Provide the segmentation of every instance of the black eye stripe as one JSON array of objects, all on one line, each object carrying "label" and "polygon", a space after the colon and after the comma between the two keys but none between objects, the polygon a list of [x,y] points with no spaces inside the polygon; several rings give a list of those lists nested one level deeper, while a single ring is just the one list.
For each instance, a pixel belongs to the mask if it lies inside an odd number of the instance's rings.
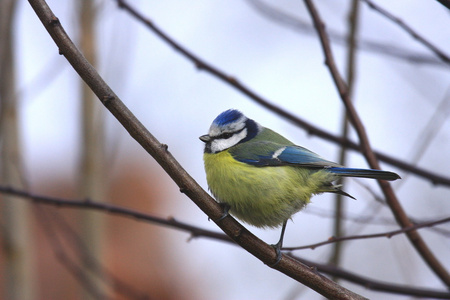
[{"label": "black eye stripe", "polygon": [[226,132],[212,138],[215,139],[227,139],[231,137],[235,134],[237,134],[241,132],[246,128],[244,126],[242,129],[234,132]]},{"label": "black eye stripe", "polygon": [[229,137],[233,136],[234,133],[224,133],[220,135],[219,138],[226,139],[231,138]]}]

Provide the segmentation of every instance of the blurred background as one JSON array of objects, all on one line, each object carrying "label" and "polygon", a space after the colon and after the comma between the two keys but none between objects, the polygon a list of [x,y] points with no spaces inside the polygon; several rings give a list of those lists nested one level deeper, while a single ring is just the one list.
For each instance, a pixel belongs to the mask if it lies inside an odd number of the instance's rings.
[{"label": "blurred background", "polygon": [[[322,299],[319,294],[268,267],[239,247],[205,238],[192,238],[185,232],[106,213],[37,204],[1,194],[0,277],[0,299]],[[27,190],[34,194],[71,199],[87,199],[119,205],[163,218],[171,218],[214,231],[220,231],[177,187],[154,160],[142,149],[87,89],[55,45],[27,1],[3,0],[1,10],[1,103],[2,185]],[[339,161],[341,147],[309,133],[261,106],[231,86],[197,68],[111,0],[50,1],[49,5],[69,35],[125,104],[201,185],[207,190],[202,158],[203,146],[198,137],[207,132],[211,122],[219,113],[229,108],[239,109],[249,117],[330,160]],[[338,136],[342,135],[344,114],[343,106],[324,62],[323,52],[303,1],[130,1],[129,4],[187,49],[240,82],[264,98],[319,128]],[[442,176],[450,176],[450,66],[396,24],[363,2],[364,1],[314,1],[333,40],[332,50],[343,77],[352,76],[352,98],[375,150]],[[445,286],[429,269],[406,238],[402,235],[396,237],[349,241],[341,244],[337,265],[365,277],[397,284],[443,290]],[[384,232],[398,228],[390,210],[374,198],[381,195],[376,182],[368,180],[347,180],[343,189],[359,200],[343,199],[340,207],[343,211],[340,234],[348,235]],[[419,221],[436,220],[450,215],[450,186],[437,184],[382,162],[382,168],[399,173],[403,179],[392,184],[408,215]],[[378,4],[409,25],[430,42],[450,56],[449,11],[437,1],[402,0],[396,1],[376,0]],[[319,195],[288,224],[284,246],[300,246],[323,241],[335,234],[335,195]],[[419,230],[432,251],[446,268],[450,270],[450,224]],[[293,252],[299,256],[319,263],[328,263],[337,253],[334,245]],[[340,284],[369,298],[408,299],[412,297],[375,292],[343,280]],[[260,230],[246,225],[249,230],[268,243],[276,243],[280,230]],[[349,150],[345,162],[346,166],[368,168],[361,154]],[[347,40],[353,27],[357,47],[353,56],[349,55],[350,44]],[[349,128],[348,137],[357,142],[356,134]]]}]

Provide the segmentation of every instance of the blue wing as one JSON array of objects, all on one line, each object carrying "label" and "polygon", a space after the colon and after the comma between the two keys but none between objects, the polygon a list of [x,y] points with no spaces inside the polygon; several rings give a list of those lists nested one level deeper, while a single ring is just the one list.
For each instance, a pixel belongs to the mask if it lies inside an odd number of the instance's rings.
[{"label": "blue wing", "polygon": [[277,159],[283,164],[290,164],[301,165],[307,167],[341,167],[341,165],[324,159],[317,154],[307,149],[300,146],[288,146],[279,150],[279,154],[277,157],[275,152],[276,159]]},{"label": "blue wing", "polygon": [[345,177],[358,177],[378,179],[389,180],[395,180],[401,178],[398,174],[387,171],[364,169],[346,168],[336,163],[324,159],[315,153],[303,147],[294,145],[283,146],[278,143],[264,141],[260,142],[245,143],[230,150],[230,152],[235,159],[241,162],[260,167],[269,166],[278,166],[289,165],[315,169],[320,168],[325,168],[328,172]]},{"label": "blue wing", "polygon": [[341,167],[340,165],[322,158],[314,152],[302,147],[294,145],[285,146],[275,143],[264,141],[261,142],[245,143],[240,146],[230,150],[230,152],[235,159],[241,162],[256,166],[271,166],[292,165],[296,165],[304,167],[316,168],[335,167]]}]

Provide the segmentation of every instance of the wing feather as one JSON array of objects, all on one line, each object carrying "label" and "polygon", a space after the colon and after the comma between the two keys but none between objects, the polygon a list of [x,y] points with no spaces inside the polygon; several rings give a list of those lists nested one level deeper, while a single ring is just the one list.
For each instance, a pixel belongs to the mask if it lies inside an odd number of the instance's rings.
[{"label": "wing feather", "polygon": [[277,143],[265,141],[257,141],[253,142],[247,142],[230,149],[230,152],[235,159],[241,162],[256,166],[272,166],[295,165],[312,168],[340,167],[340,165],[324,159],[315,153],[307,149],[300,146],[292,145],[287,146]]}]

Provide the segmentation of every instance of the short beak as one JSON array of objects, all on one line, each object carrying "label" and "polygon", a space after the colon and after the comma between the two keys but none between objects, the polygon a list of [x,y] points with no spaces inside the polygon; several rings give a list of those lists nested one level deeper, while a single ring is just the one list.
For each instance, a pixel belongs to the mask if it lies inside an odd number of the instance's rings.
[{"label": "short beak", "polygon": [[211,141],[211,137],[210,136],[206,134],[207,135],[203,135],[199,137],[200,140],[206,143]]}]

